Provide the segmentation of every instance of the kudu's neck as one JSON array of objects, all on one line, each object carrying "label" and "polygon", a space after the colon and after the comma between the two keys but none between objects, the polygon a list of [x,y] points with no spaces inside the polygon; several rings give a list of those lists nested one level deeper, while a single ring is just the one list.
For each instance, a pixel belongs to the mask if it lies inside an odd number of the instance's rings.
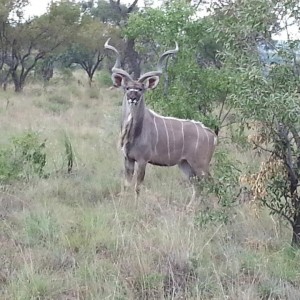
[{"label": "kudu's neck", "polygon": [[122,126],[123,130],[126,126],[127,127],[126,132],[132,137],[136,137],[140,135],[143,127],[143,124],[145,112],[146,106],[145,108],[144,96],[142,96],[137,105],[132,104],[131,106],[128,102],[126,95],[124,95],[123,102],[123,122]]}]

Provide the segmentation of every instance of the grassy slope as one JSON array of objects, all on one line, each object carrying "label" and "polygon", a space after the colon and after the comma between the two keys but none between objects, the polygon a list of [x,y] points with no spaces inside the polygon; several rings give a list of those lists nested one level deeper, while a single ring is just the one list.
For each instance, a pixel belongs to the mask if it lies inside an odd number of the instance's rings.
[{"label": "grassy slope", "polygon": [[[121,193],[121,180],[122,161],[117,146],[119,124],[120,92],[109,91],[104,87],[91,89],[74,83],[58,82],[48,87],[47,92],[37,85],[28,86],[22,95],[0,92],[1,144],[6,143],[10,137],[29,129],[39,132],[42,138],[47,138],[47,169],[52,175],[47,179],[33,179],[27,183],[1,187],[0,196],[0,289],[1,299],[300,299],[300,254],[289,249],[289,231],[264,212],[257,218],[248,204],[239,205],[232,213],[229,224],[213,223],[202,229],[194,222],[203,206],[198,202],[193,212],[186,212],[185,207],[191,192],[181,181],[181,176],[176,168],[148,168],[144,188],[139,202],[135,204],[133,191]],[[65,135],[69,138],[75,153],[75,166],[71,175],[66,174],[64,147]]]}]

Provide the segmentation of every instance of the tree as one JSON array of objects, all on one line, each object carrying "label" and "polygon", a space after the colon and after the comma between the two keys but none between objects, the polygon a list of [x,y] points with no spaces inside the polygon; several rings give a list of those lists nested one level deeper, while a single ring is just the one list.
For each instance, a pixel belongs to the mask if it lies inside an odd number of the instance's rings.
[{"label": "tree", "polygon": [[121,27],[127,24],[128,15],[132,12],[136,12],[138,10],[136,4],[137,6],[137,0],[128,6],[121,3],[120,0],[115,1],[113,0],[108,1],[104,0],[98,0],[97,5],[91,2],[87,5],[86,3],[83,4],[85,9],[89,11],[92,16],[101,22],[107,24],[113,24]]},{"label": "tree", "polygon": [[44,86],[48,83],[53,76],[54,74],[54,65],[57,60],[57,55],[49,55],[37,63],[34,69],[34,73],[35,77],[39,78],[42,77]]},{"label": "tree", "polygon": [[72,2],[66,1],[59,4],[53,3],[50,5],[48,13],[37,18],[15,23],[8,18],[5,25],[6,29],[3,39],[6,51],[6,58],[4,63],[8,66],[8,74],[13,80],[16,92],[22,91],[27,77],[39,61],[43,59],[61,47],[68,43],[76,28],[80,17],[80,7]]},{"label": "tree", "polygon": [[220,62],[217,56],[217,51],[220,46],[213,38],[213,34],[208,32],[212,21],[208,18],[204,18],[193,22],[193,17],[195,17],[195,8],[184,1],[178,1],[166,2],[166,4],[158,8],[148,8],[130,17],[126,31],[127,35],[135,39],[139,50],[144,59],[146,68],[154,68],[159,54],[166,48],[174,47],[177,40],[179,47],[179,52],[177,53],[175,61],[168,65],[168,71],[164,73],[164,84],[159,86],[150,96],[150,102],[155,106],[165,113],[178,117],[201,120],[208,126],[215,128],[219,126],[217,117],[213,116],[212,111],[221,103],[225,101],[227,90],[225,75],[220,67]]},{"label": "tree", "polygon": [[[122,32],[127,26],[128,19],[130,15],[138,11],[138,7],[137,6],[138,0],[133,0],[128,6],[121,3],[120,0],[99,0],[95,6],[92,2],[87,9],[94,18],[99,20],[105,24],[113,25],[119,28]],[[133,78],[138,78],[140,75],[140,58],[135,48],[135,41],[133,37],[127,37],[125,42],[124,51],[122,51],[122,66],[127,69],[130,74],[132,74]]]},{"label": "tree", "polygon": [[[299,20],[299,11],[298,1],[245,1],[227,1],[226,5],[219,5],[214,14],[215,23],[212,29],[215,33],[215,38],[224,42],[224,50],[222,54],[224,58],[224,67],[228,70],[230,90],[229,101],[239,117],[241,125],[252,124],[256,132],[248,137],[250,142],[269,157],[255,174],[247,174],[241,178],[242,182],[249,185],[255,199],[260,204],[269,208],[271,212],[278,215],[288,221],[292,229],[292,245],[300,247],[300,196],[299,192],[300,166],[300,125],[299,68],[294,49],[299,47],[299,42],[288,40],[283,47],[277,48],[271,38],[273,33],[278,32],[284,24],[279,23],[278,18]],[[270,47],[283,58],[280,64],[266,65],[267,71],[263,68],[262,59],[258,47],[262,42]]]},{"label": "tree", "polygon": [[7,35],[11,26],[14,26],[22,21],[23,17],[23,11],[24,7],[28,4],[28,0],[1,0],[0,3],[0,84],[3,85],[3,88],[6,89],[6,87],[10,73],[8,68],[7,63],[10,62],[9,55],[9,45],[7,42]]},{"label": "tree", "polygon": [[74,39],[74,41],[64,54],[61,55],[60,59],[64,65],[71,66],[72,64],[76,64],[80,66],[84,69],[88,76],[90,86],[92,83],[93,77],[95,72],[104,58],[105,57],[104,50],[104,44],[108,37],[114,36],[115,28],[107,24],[103,24],[88,16],[83,18]]}]

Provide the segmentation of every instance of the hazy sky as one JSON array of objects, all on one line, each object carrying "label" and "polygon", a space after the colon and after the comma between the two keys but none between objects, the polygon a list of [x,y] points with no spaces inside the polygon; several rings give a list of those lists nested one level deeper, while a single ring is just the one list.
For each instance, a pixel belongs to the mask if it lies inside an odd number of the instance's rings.
[{"label": "hazy sky", "polygon": [[50,4],[50,0],[29,0],[30,4],[26,7],[25,11],[25,15],[28,16],[40,15],[46,12],[47,6],[49,2]]},{"label": "hazy sky", "polygon": [[[25,11],[26,16],[40,15],[41,14],[45,13],[48,5],[51,1],[52,0],[29,0],[29,4]],[[127,0],[122,0],[122,3],[130,3],[133,1]],[[144,0],[138,0],[138,5],[144,4]],[[57,2],[61,0],[59,0],[54,0],[54,2]],[[156,0],[153,1],[156,2]]]},{"label": "hazy sky", "polygon": [[[25,16],[27,17],[31,16],[38,15],[45,13],[48,5],[51,1],[52,0],[29,0],[30,4],[28,6],[25,11]],[[291,38],[298,39],[300,39],[300,34],[299,30],[297,26],[290,26],[288,30]],[[280,35],[276,36],[277,37],[274,36],[275,39],[287,39],[287,34],[284,30]],[[139,0],[137,5],[142,5],[144,4],[144,0]],[[131,0],[122,0],[123,4],[125,2],[131,3],[133,1]],[[154,2],[158,1],[160,0],[154,0]],[[56,1],[61,1],[59,0],[53,0]]]}]

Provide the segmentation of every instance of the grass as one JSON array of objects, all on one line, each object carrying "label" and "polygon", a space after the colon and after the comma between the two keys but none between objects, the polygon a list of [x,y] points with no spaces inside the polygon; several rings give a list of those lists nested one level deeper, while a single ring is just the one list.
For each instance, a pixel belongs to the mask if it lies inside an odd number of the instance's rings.
[{"label": "grass", "polygon": [[[1,99],[9,99],[9,103],[5,100],[0,103],[1,133],[1,144],[6,144],[9,139],[28,130],[39,133],[42,139],[46,139],[47,162],[45,166],[48,177],[34,177],[26,182],[18,182],[2,185],[0,191],[0,289],[1,299],[216,299],[300,299],[300,289],[299,252],[289,246],[290,230],[263,210],[256,216],[250,203],[238,204],[230,210],[227,223],[216,220],[208,223],[204,226],[199,225],[200,212],[205,212],[209,203],[217,210],[218,205],[213,198],[199,200],[192,211],[185,210],[191,191],[182,181],[182,176],[176,168],[148,167],[144,186],[137,204],[132,190],[121,192],[122,158],[117,146],[119,133],[120,92],[95,85],[91,91],[87,85],[79,85],[75,79],[67,88],[62,80],[44,89],[36,85],[27,86],[21,95],[0,92]],[[57,112],[50,111],[48,103],[55,89],[56,105],[64,107]],[[253,159],[249,152],[248,158],[232,148],[233,155],[241,158],[243,164],[249,165]],[[73,169],[68,173],[66,139],[72,152]],[[65,110],[66,98],[70,103]]]}]

